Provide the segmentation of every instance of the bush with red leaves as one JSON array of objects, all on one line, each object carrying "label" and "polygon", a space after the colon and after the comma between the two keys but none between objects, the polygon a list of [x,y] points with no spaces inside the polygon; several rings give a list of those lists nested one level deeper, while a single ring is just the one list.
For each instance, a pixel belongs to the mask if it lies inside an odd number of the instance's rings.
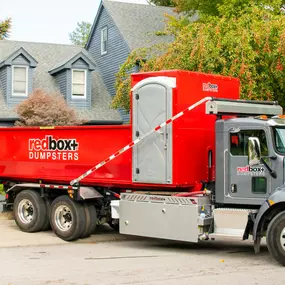
[{"label": "bush with red leaves", "polygon": [[79,125],[84,122],[78,119],[77,119],[75,111],[67,105],[63,96],[59,93],[55,93],[49,94],[44,91],[40,89],[35,89],[28,98],[22,102],[16,107],[16,111],[19,116],[19,120],[14,124],[17,126],[58,126],[75,125]]}]

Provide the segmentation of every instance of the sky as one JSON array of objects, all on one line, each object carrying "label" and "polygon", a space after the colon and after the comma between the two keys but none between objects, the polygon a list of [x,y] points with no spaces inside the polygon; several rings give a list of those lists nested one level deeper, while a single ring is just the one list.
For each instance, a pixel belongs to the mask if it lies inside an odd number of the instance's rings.
[{"label": "sky", "polygon": [[[7,0],[9,1],[0,0],[1,5],[0,16],[0,21],[10,17],[12,18],[12,26],[11,33],[9,40],[40,42],[52,43],[70,44],[69,35],[76,27],[78,22],[84,21],[93,23],[101,0],[44,0]],[[129,2],[142,4],[147,2],[144,0],[119,0],[122,2]]]}]

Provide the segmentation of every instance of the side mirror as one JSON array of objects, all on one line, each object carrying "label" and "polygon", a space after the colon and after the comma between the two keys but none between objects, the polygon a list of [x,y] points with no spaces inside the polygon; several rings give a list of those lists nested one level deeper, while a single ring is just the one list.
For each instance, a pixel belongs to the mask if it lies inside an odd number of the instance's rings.
[{"label": "side mirror", "polygon": [[250,166],[260,164],[261,160],[261,151],[260,142],[258,138],[254,137],[249,137],[248,140],[248,152],[249,164]]}]

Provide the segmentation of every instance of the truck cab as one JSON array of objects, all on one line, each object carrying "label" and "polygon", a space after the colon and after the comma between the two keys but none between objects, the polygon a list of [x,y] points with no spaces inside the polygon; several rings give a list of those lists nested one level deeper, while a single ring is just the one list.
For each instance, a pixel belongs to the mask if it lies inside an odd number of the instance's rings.
[{"label": "truck cab", "polygon": [[[217,120],[216,125],[216,193],[215,202],[219,204],[225,204],[248,205],[259,206],[280,186],[284,184],[285,127],[285,121],[283,116],[270,118],[266,116],[258,116],[250,118],[237,118],[225,120]],[[255,146],[251,152],[249,145]],[[217,167],[222,165],[224,167]],[[252,144],[254,140],[255,144]]]},{"label": "truck cab", "polygon": [[121,195],[120,206],[120,233],[126,234],[195,242],[202,240],[226,238],[248,239],[252,234],[255,253],[259,252],[261,239],[266,235],[266,243],[271,254],[280,264],[285,265],[285,197],[284,174],[285,139],[285,122],[282,108],[275,102],[266,102],[220,99],[221,98],[209,98],[206,104],[206,114],[216,115],[215,128],[215,148],[213,157],[209,156],[206,164],[213,173],[212,180],[204,183],[204,189],[196,192],[166,194],[142,193],[125,193]]}]

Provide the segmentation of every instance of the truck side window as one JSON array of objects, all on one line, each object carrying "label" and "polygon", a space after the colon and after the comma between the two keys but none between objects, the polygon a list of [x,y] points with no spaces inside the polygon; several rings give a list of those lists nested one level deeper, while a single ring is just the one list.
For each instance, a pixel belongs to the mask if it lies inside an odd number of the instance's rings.
[{"label": "truck side window", "polygon": [[255,194],[263,194],[267,193],[267,184],[266,177],[252,177],[252,192]]},{"label": "truck side window", "polygon": [[261,130],[244,130],[237,133],[234,133],[230,134],[230,151],[233,156],[247,156],[248,154],[248,138],[251,137],[255,137],[259,138],[261,147],[261,155],[264,156],[268,156],[268,150],[265,131]]}]

